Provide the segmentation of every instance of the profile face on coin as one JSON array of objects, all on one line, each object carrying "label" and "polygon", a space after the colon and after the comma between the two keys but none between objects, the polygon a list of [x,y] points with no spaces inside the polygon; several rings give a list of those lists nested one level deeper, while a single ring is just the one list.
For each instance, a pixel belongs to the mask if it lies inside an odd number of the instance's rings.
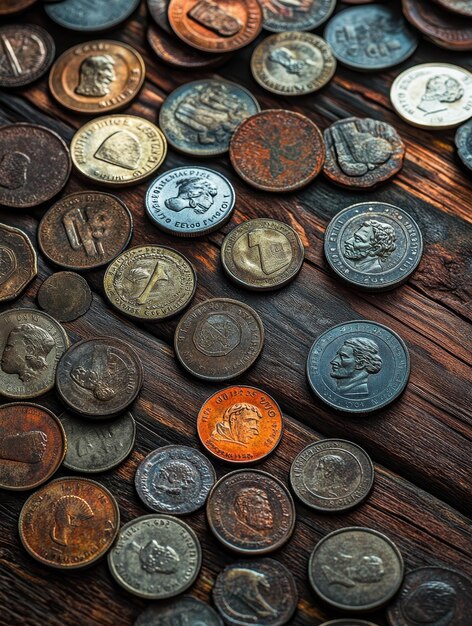
[{"label": "profile face on coin", "polygon": [[455,137],[455,142],[459,157],[465,166],[470,170],[472,170],[472,120],[457,129]]},{"label": "profile face on coin", "polygon": [[[55,49],[54,41],[50,34],[39,26],[32,24],[14,24],[0,26],[0,37],[3,43],[3,48],[0,52],[0,87],[18,87],[27,85],[39,78],[47,71],[54,59]],[[8,48],[8,55],[4,52]],[[0,3],[0,16],[1,14],[1,1]]]},{"label": "profile face on coin", "polygon": [[4,224],[0,224],[0,302],[8,301],[18,297],[28,284],[37,274],[37,259],[35,251],[28,236],[21,230]]},{"label": "profile face on coin", "polygon": [[191,596],[184,596],[163,605],[162,604],[149,606],[144,612],[140,614],[134,624],[134,626],[167,626],[177,620],[177,624],[180,622],[189,626],[224,626],[223,621],[212,607],[198,599]]},{"label": "profile face on coin", "polygon": [[92,11],[88,0],[63,0],[59,2],[49,2],[45,4],[45,11],[50,18],[62,27],[82,32],[90,32],[106,30],[113,28],[129,17],[139,4],[139,0],[106,0],[108,1],[94,6]]},{"label": "profile face on coin", "polygon": [[73,272],[57,272],[46,279],[40,286],[37,297],[40,307],[57,320],[61,322],[66,322],[74,320],[86,313],[90,307],[92,300],[92,294],[87,282],[84,278]]},{"label": "profile face on coin", "polygon": [[275,32],[298,31],[307,31],[315,29],[327,20],[334,10],[336,4],[336,0],[259,0],[263,13],[263,28],[269,31]]}]

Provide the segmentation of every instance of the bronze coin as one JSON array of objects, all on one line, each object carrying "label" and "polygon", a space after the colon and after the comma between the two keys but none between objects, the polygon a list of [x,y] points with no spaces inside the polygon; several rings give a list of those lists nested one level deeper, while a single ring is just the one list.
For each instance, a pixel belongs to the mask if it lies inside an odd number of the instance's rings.
[{"label": "bronze coin", "polygon": [[37,0],[0,0],[0,15],[8,15],[20,12],[28,8],[37,2]]},{"label": "bronze coin", "polygon": [[171,0],[147,0],[147,5],[149,12],[151,16],[159,27],[172,36],[174,34],[169,22],[168,15],[168,7]]},{"label": "bronze coin", "polygon": [[61,191],[69,177],[71,169],[71,161],[68,147],[59,135],[45,127],[38,125],[23,123],[0,126],[0,205],[17,208],[27,208],[39,205],[49,200]]},{"label": "bronze coin", "polygon": [[54,41],[50,34],[39,26],[32,24],[13,24],[0,27],[0,39],[2,43],[0,47],[0,87],[18,87],[27,85],[39,78],[47,71],[53,61],[55,53],[55,46]]},{"label": "bronze coin", "polygon": [[472,17],[472,0],[434,0],[437,4],[454,13],[468,17]]},{"label": "bronze coin", "polygon": [[37,259],[35,251],[28,236],[22,231],[16,228],[8,226],[4,224],[0,224],[0,302],[4,302],[18,297],[28,284],[37,274]]},{"label": "bronze coin", "polygon": [[66,477],[52,481],[31,495],[22,508],[19,519],[19,530],[21,542],[29,554],[44,565],[63,570],[80,569],[93,564],[109,550],[118,532],[120,516],[118,505],[114,497],[105,487],[94,481],[84,478]]},{"label": "bronze coin", "polygon": [[432,2],[425,2],[421,0],[402,0],[402,4],[403,12],[408,21],[424,35],[429,38],[437,45],[452,50],[472,50],[472,24],[459,15],[455,15],[445,10]]},{"label": "bronze coin", "polygon": [[40,222],[38,230],[38,241],[42,252],[50,262],[65,268],[77,271],[95,269],[109,263],[127,246],[131,237],[133,226],[132,215],[124,203],[114,195],[102,192],[87,191],[73,193],[62,198],[47,211]]},{"label": "bronze coin", "polygon": [[39,306],[54,318],[61,322],[70,322],[85,314],[88,310],[92,302],[92,294],[87,282],[84,278],[73,272],[57,272],[46,279],[40,287],[37,295]]},{"label": "bronze coin", "polygon": [[296,112],[279,109],[268,109],[247,118],[238,126],[231,139],[229,152],[232,165],[241,178],[253,187],[272,192],[284,192],[298,189],[306,185],[316,177],[322,169],[325,157],[323,137],[317,126],[305,116]]},{"label": "bronze coin", "polygon": [[66,450],[66,437],[60,421],[48,410],[35,404],[25,403],[12,403],[0,406],[0,488],[21,491],[35,488],[47,481],[56,471],[62,463]]}]

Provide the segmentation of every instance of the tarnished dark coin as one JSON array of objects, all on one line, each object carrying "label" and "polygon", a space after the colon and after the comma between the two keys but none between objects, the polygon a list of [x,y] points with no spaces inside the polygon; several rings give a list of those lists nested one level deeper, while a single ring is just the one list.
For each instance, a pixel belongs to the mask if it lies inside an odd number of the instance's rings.
[{"label": "tarnished dark coin", "polygon": [[[13,24],[0,26],[0,39],[2,43],[0,47],[0,87],[21,87],[31,83],[43,75],[48,69],[54,60],[55,50],[54,40],[49,33],[39,26],[32,24]],[[0,15],[1,13],[1,1],[0,3]]]},{"label": "tarnished dark coin", "polygon": [[233,212],[235,201],[235,192],[233,186],[227,178],[218,172],[201,166],[195,167],[179,167],[166,172],[154,180],[149,187],[146,196],[145,204],[147,213],[151,220],[161,229],[172,234],[186,237],[199,236],[215,231],[229,220]]},{"label": "tarnished dark coin", "polygon": [[37,296],[39,306],[50,315],[61,322],[67,322],[72,321],[85,314],[91,306],[92,300],[92,294],[89,286],[86,280],[79,275],[73,272],[57,272],[48,277],[40,286]]},{"label": "tarnished dark coin", "polygon": [[91,32],[104,30],[114,28],[130,16],[139,4],[139,0],[110,0],[98,3],[94,0],[61,0],[60,2],[48,3],[45,4],[45,11],[50,18],[62,27],[82,32]]},{"label": "tarnished dark coin", "polygon": [[288,623],[296,610],[298,599],[298,594],[295,580],[291,572],[279,562],[270,558],[261,558],[256,560],[236,562],[228,566],[218,574],[213,590],[213,601],[228,626],[282,626]]},{"label": "tarnished dark coin", "polygon": [[20,12],[28,8],[37,2],[37,0],[0,0],[0,15],[8,15]]},{"label": "tarnished dark coin", "polygon": [[472,0],[435,0],[436,3],[441,6],[450,11],[459,15],[463,15],[467,17],[472,17]]},{"label": "tarnished dark coin", "polygon": [[360,620],[352,618],[348,618],[346,619],[342,619],[329,621],[322,624],[319,626],[377,626],[370,622],[364,620]]},{"label": "tarnished dark coin", "polygon": [[133,227],[132,215],[124,203],[115,196],[101,192],[90,191],[73,193],[62,198],[47,211],[40,222],[38,230],[38,240],[42,253],[54,264],[76,271],[95,269],[109,263],[126,247],[130,240]]},{"label": "tarnished dark coin", "polygon": [[223,622],[214,609],[196,598],[189,596],[184,596],[169,603],[149,606],[144,612],[140,614],[134,624],[134,626],[206,626],[224,626]]},{"label": "tarnished dark coin", "polygon": [[356,320],[337,325],[321,334],[314,343],[310,351],[307,362],[307,373],[309,384],[316,395],[331,407],[344,412],[363,414],[375,411],[391,403],[402,393],[407,384],[410,371],[410,360],[408,350],[402,339],[393,331],[383,325],[365,320]]},{"label": "tarnished dark coin", "polygon": [[455,137],[455,144],[457,148],[459,158],[468,169],[472,171],[472,120],[457,129]]},{"label": "tarnished dark coin", "polygon": [[167,33],[174,36],[174,32],[171,27],[168,18],[168,7],[171,0],[147,0],[147,5],[149,12],[151,16],[159,27],[161,28]]},{"label": "tarnished dark coin", "polygon": [[182,593],[194,583],[200,571],[202,559],[200,543],[192,528],[178,518],[165,515],[148,515],[134,519],[121,528],[116,542],[108,556],[108,562],[111,573],[118,584],[131,593],[146,599],[166,599]]},{"label": "tarnished dark coin", "polygon": [[348,527],[331,532],[318,542],[310,557],[308,569],[310,583],[315,592],[327,603],[339,609],[357,612],[374,610],[385,605],[397,592],[403,580],[404,566],[400,551],[390,539],[378,531],[369,528],[355,527]]},{"label": "tarnished dark coin", "polygon": [[295,508],[293,500],[288,490],[282,482],[265,472],[258,470],[245,470],[241,469],[227,474],[216,483],[209,495],[206,508],[209,525],[216,538],[226,547],[238,553],[256,555],[268,553],[278,549],[288,541],[293,532],[295,524]]},{"label": "tarnished dark coin", "polygon": [[423,567],[407,573],[397,596],[387,610],[387,618],[391,626],[416,626],[420,624],[426,626],[469,626],[472,613],[472,580],[465,575],[452,569],[440,567]]},{"label": "tarnished dark coin", "polygon": [[204,380],[213,381],[223,381],[238,377],[250,368],[260,355],[264,342],[264,329],[262,321],[256,311],[242,302],[226,298],[212,298],[192,307],[180,320],[174,335],[174,346],[177,357],[184,368],[193,375]]},{"label": "tarnished dark coin", "polygon": [[85,473],[95,473],[107,471],[117,466],[128,457],[132,450],[135,442],[136,426],[135,421],[131,413],[127,412],[116,418],[94,422],[65,413],[60,416],[60,420],[65,431],[67,440],[67,452],[63,462],[64,467],[74,471]]},{"label": "tarnished dark coin", "polygon": [[135,477],[135,484],[138,495],[147,507],[156,512],[178,515],[194,512],[203,506],[216,479],[216,474],[209,460],[198,451],[190,447],[177,445],[168,445],[153,451],[139,464]]},{"label": "tarnished dark coin", "polygon": [[306,505],[315,510],[325,512],[339,512],[351,509],[361,503],[368,495],[373,485],[374,477],[374,469],[371,459],[362,448],[351,442],[339,439],[326,439],[311,444],[302,450],[293,461],[290,472],[290,481],[294,492]]},{"label": "tarnished dark coin", "polygon": [[183,84],[172,92],[162,104],[159,115],[159,124],[171,146],[180,151],[193,156],[215,156],[227,152],[232,133],[242,121],[260,110],[259,104],[248,90],[232,82],[216,79],[204,79]]},{"label": "tarnished dark coin", "polygon": [[24,123],[18,123],[0,127],[0,205],[17,208],[27,208],[39,205],[49,200],[61,191],[69,177],[71,169],[71,160],[68,147],[59,135],[45,127],[37,125]]},{"label": "tarnished dark coin", "polygon": [[240,285],[249,289],[265,291],[281,288],[293,280],[301,269],[304,258],[304,247],[297,232],[290,226],[279,221],[266,218],[258,218],[241,223],[226,236],[221,247],[221,258],[224,269],[230,278]]},{"label": "tarnished dark coin", "polygon": [[417,267],[422,257],[423,245],[421,232],[415,221],[403,210],[390,204],[379,202],[354,204],[343,210],[332,219],[326,228],[324,249],[326,258],[333,271],[341,278],[350,284],[371,291],[383,291],[397,287],[405,282]]},{"label": "tarnished dark coin", "polygon": [[59,420],[48,410],[37,405],[26,403],[13,403],[0,406],[0,489],[16,490],[21,491],[35,488],[48,480],[56,471],[62,463],[66,450],[66,436]]},{"label": "tarnished dark coin", "polygon": [[315,29],[327,20],[333,12],[336,5],[336,0],[259,0],[263,13],[263,28],[269,31],[275,32],[298,31],[307,31]]},{"label": "tarnished dark coin", "polygon": [[62,357],[57,367],[56,380],[57,392],[65,404],[76,413],[93,418],[107,417],[122,412],[133,402],[140,390],[143,383],[143,369],[139,358],[132,347],[123,341],[112,337],[99,337],[75,343]]},{"label": "tarnished dark coin", "polygon": [[403,12],[408,21],[424,35],[437,45],[450,50],[461,50],[463,51],[472,50],[472,25],[469,20],[465,20],[462,16],[456,15],[431,2],[425,2],[422,0],[402,0],[402,4]]},{"label": "tarnished dark coin", "polygon": [[16,228],[8,226],[4,224],[0,224],[0,302],[8,301],[18,297],[28,284],[37,274],[37,259],[35,251],[28,236],[22,231]]},{"label": "tarnished dark coin", "polygon": [[47,314],[35,309],[20,308],[3,311],[0,315],[0,395],[15,399],[24,399],[33,398],[43,394],[53,388],[54,384],[57,363],[69,346],[69,339],[63,327],[55,320]]}]

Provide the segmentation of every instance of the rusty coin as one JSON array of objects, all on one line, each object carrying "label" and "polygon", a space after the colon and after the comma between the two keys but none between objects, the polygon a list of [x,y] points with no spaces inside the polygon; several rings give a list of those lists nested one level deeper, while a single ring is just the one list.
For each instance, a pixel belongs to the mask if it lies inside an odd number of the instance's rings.
[{"label": "rusty coin", "polygon": [[0,302],[4,302],[18,297],[28,284],[37,274],[37,259],[35,251],[28,236],[22,231],[16,228],[8,226],[4,224],[0,224]]},{"label": "rusty coin", "polygon": [[233,135],[230,144],[230,158],[233,166],[240,177],[252,186],[269,192],[284,192],[299,189],[314,179],[322,169],[325,157],[325,152],[322,134],[316,125],[304,115],[293,111],[268,109],[249,117],[240,124]]},{"label": "rusty coin", "polygon": [[47,14],[50,18],[62,27],[81,32],[91,32],[107,30],[115,27],[128,18],[139,5],[140,0],[108,0],[105,2],[94,2],[90,3],[90,0],[63,0],[59,2],[47,2],[44,7]]},{"label": "rusty coin", "polygon": [[92,300],[92,294],[87,282],[84,278],[73,272],[57,272],[46,279],[40,286],[37,296],[39,306],[50,315],[61,322],[70,322],[85,314],[91,306]]},{"label": "rusty coin", "polygon": [[264,29],[274,32],[299,31],[307,31],[315,29],[327,20],[334,10],[336,5],[336,0],[259,0],[263,11],[263,25]]},{"label": "rusty coin", "polygon": [[151,16],[159,27],[169,34],[174,36],[174,33],[170,25],[168,18],[168,7],[171,0],[147,0],[147,5],[149,12]]},{"label": "rusty coin", "polygon": [[28,8],[37,2],[37,0],[0,0],[0,15],[8,15],[20,12]]},{"label": "rusty coin", "polygon": [[402,4],[403,12],[408,21],[424,35],[430,39],[437,45],[452,50],[472,50],[472,24],[461,16],[452,14],[432,2],[425,2],[422,0],[402,0]]},{"label": "rusty coin", "polygon": [[55,53],[55,46],[54,41],[50,34],[39,26],[32,24],[13,24],[0,27],[0,87],[18,87],[28,85],[43,75],[48,69],[53,61]]},{"label": "rusty coin", "polygon": [[472,17],[472,0],[434,0],[437,4],[454,13],[468,17]]},{"label": "rusty coin", "polygon": [[21,510],[19,521],[19,534],[24,547],[31,556],[43,564],[62,570],[69,570],[83,568],[93,564],[109,550],[117,534],[120,520],[119,508],[113,495],[102,485],[89,479],[66,477],[52,481],[30,496]]}]

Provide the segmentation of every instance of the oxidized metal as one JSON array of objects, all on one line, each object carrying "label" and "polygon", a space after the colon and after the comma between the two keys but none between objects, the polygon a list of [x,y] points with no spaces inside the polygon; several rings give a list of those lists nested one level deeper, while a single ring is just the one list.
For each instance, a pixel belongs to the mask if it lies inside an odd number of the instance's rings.
[{"label": "oxidized metal", "polygon": [[170,0],[147,0],[147,4],[148,10],[151,16],[159,27],[169,34],[174,36],[174,33],[170,25],[168,18],[168,7],[170,3]]},{"label": "oxidized metal", "polygon": [[298,31],[307,31],[315,29],[327,20],[334,11],[336,4],[336,0],[259,0],[263,13],[263,28],[269,31],[275,32]]},{"label": "oxidized metal", "polygon": [[472,170],[472,120],[457,129],[455,137],[455,143],[458,155],[464,165],[470,170]]},{"label": "oxidized metal", "polygon": [[37,0],[0,0],[0,15],[8,15],[20,12],[28,8],[37,2]]},{"label": "oxidized metal", "polygon": [[223,622],[214,609],[207,604],[191,596],[184,596],[163,605],[151,605],[142,613],[138,617],[133,626],[224,626]]},{"label": "oxidized metal", "polygon": [[436,3],[448,10],[459,15],[463,15],[467,17],[472,17],[472,0],[435,0]]},{"label": "oxidized metal", "polygon": [[455,15],[447,11],[431,2],[426,3],[422,0],[402,0],[403,13],[410,23],[422,33],[437,45],[450,50],[457,50],[468,51],[472,50],[472,24],[459,15]]},{"label": "oxidized metal", "polygon": [[2,224],[0,224],[0,302],[8,301],[18,297],[28,284],[37,274],[37,259],[35,250],[27,234],[19,229]]},{"label": "oxidized metal", "polygon": [[92,294],[87,282],[83,277],[73,272],[57,272],[48,277],[40,286],[37,296],[39,306],[50,315],[61,322],[67,322],[72,321],[80,317],[86,313],[90,307],[92,302]]},{"label": "oxidized metal", "polygon": [[[49,33],[39,26],[32,24],[14,24],[0,26],[0,87],[21,87],[31,83],[43,75],[48,69],[54,60],[55,50],[54,40]],[[1,13],[1,1],[0,3],[0,15]]]},{"label": "oxidized metal", "polygon": [[139,0],[110,0],[98,3],[93,0],[62,0],[59,2],[45,2],[45,11],[50,18],[62,27],[82,32],[89,32],[100,31],[113,28],[128,18],[139,5]]}]

